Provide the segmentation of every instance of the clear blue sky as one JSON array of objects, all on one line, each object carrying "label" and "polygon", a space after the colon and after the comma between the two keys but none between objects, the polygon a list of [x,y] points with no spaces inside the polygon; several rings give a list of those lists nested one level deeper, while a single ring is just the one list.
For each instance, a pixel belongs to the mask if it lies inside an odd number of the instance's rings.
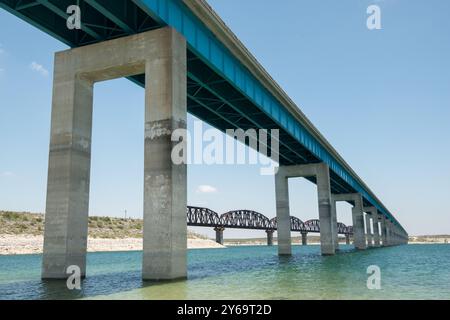
[{"label": "clear blue sky", "polygon": [[[450,19],[450,2],[446,0],[388,0],[384,1],[348,0],[305,1],[209,0],[211,5],[309,118],[407,229],[410,234],[450,233],[450,208],[444,202],[450,195]],[[67,46],[0,9],[0,209],[44,212],[45,206],[52,82],[53,54]],[[129,216],[141,217],[143,192],[143,142],[144,90],[126,79],[96,84],[95,89],[90,215],[122,216],[126,208]],[[259,175],[259,166],[192,166],[188,170],[188,200],[191,205],[207,206],[220,213],[234,209],[252,209],[272,217],[276,214],[273,177]],[[290,181],[291,213],[304,220],[318,217],[315,186],[302,179]],[[382,9],[382,30],[369,31],[366,27],[366,7],[375,2]],[[340,204],[337,218],[347,224],[351,223],[350,205]],[[235,231],[227,230],[224,237],[264,236],[264,232]],[[217,192],[205,193],[198,189],[202,185],[213,186]],[[202,233],[213,235],[210,229],[199,229]]]}]

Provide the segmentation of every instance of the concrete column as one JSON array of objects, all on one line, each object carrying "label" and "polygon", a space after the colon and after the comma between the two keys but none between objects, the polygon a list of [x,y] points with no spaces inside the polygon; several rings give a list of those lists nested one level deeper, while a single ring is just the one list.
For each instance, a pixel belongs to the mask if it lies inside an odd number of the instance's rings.
[{"label": "concrete column", "polygon": [[301,235],[302,241],[302,245],[305,246],[307,245],[307,232],[302,232]]},{"label": "concrete column", "polygon": [[284,172],[284,167],[280,166],[275,176],[275,187],[276,203],[277,225],[277,231],[278,253],[280,255],[291,255],[291,234],[289,202],[288,179]]},{"label": "concrete column", "polygon": [[386,221],[387,229],[387,242],[388,246],[392,246],[393,244],[392,231],[391,227],[391,223],[389,219]]},{"label": "concrete column", "polygon": [[267,236],[267,245],[269,246],[273,246],[273,238],[274,230],[266,230]]},{"label": "concrete column", "polygon": [[144,195],[143,279],[159,280],[183,278],[187,277],[187,228],[186,217],[187,195],[187,172],[186,163],[177,164],[172,161],[171,155],[173,147],[180,142],[171,142],[171,133],[178,129],[186,129],[187,107],[187,73],[186,42],[184,38],[173,30],[160,45],[166,47],[157,59],[148,59],[145,66],[146,78],[145,125]]},{"label": "concrete column", "polygon": [[394,224],[391,222],[390,221],[391,229],[391,243],[393,246],[397,245],[396,240],[396,232]]},{"label": "concrete column", "polygon": [[353,231],[354,245],[356,249],[363,250],[367,248],[364,229],[364,220],[363,207],[363,203],[361,195],[358,195],[358,198],[354,202],[356,203],[352,209]]},{"label": "concrete column", "polygon": [[367,213],[365,217],[366,219],[366,233],[367,245],[368,247],[372,247],[373,246],[371,226],[371,216],[368,214]]},{"label": "concrete column", "polygon": [[387,239],[387,234],[386,217],[383,215],[382,214],[380,219],[381,224],[381,228],[382,244],[383,247],[388,246]]},{"label": "concrete column", "polygon": [[350,245],[350,235],[348,234],[345,235],[346,245]]},{"label": "concrete column", "polygon": [[224,242],[223,233],[225,229],[223,228],[217,227],[219,228],[214,228],[214,230],[216,233],[216,242],[222,245],[224,244]]},{"label": "concrete column", "polygon": [[396,228],[393,222],[390,222],[391,228],[391,233],[392,245],[397,245],[396,238]]},{"label": "concrete column", "polygon": [[334,239],[335,249],[336,251],[339,250],[339,237],[337,223],[338,223],[337,218],[337,214],[336,203],[332,198],[331,202],[332,218],[332,232]]},{"label": "concrete column", "polygon": [[388,220],[386,221],[387,229],[387,242],[388,246],[392,246],[393,244],[392,232],[390,220]]},{"label": "concrete column", "polygon": [[[332,216],[337,212],[332,210],[333,206],[331,199],[330,177],[329,168],[326,164],[322,163],[317,166],[317,176],[316,174],[317,182],[319,210],[320,231],[321,249],[322,255],[335,255],[335,246],[334,242],[336,237],[333,231],[333,222],[336,218]],[[337,231],[337,226],[335,230]]]},{"label": "concrete column", "polygon": [[380,242],[379,225],[379,219],[378,214],[372,214],[373,218],[373,225],[374,241],[374,245],[375,247],[379,247],[380,246]]},{"label": "concrete column", "polygon": [[[378,211],[376,207],[370,206],[372,207],[365,207],[364,206],[363,211],[367,213],[366,218],[367,242],[368,241],[368,246],[379,246],[380,241],[378,223],[378,218],[379,216]],[[371,232],[370,233],[371,229],[370,227],[372,223],[373,227],[373,235]],[[371,219],[372,217],[372,222],[370,222],[369,216]]]},{"label": "concrete column", "polygon": [[50,144],[47,189],[42,274],[42,279],[67,279],[67,267],[74,265],[80,268],[82,277],[86,276],[86,258],[88,225],[91,149],[93,83],[75,76],[76,69],[64,55],[59,53],[55,55]]}]

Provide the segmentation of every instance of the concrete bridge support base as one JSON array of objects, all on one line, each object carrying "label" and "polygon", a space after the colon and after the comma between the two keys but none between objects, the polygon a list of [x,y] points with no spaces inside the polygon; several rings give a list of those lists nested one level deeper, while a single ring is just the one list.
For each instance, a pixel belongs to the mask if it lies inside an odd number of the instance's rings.
[{"label": "concrete bridge support base", "polygon": [[302,241],[302,245],[305,246],[307,245],[307,233],[303,232],[301,234]]},{"label": "concrete bridge support base", "polygon": [[291,249],[290,221],[289,208],[288,185],[288,178],[316,176],[317,184],[320,227],[321,251],[322,255],[331,255],[335,254],[335,242],[337,227],[333,228],[333,221],[335,220],[333,216],[335,212],[332,207],[329,167],[324,163],[318,164],[299,165],[289,166],[280,166],[275,178],[277,217],[279,255],[291,255]]},{"label": "concrete bridge support base", "polygon": [[273,246],[273,238],[274,230],[266,230],[267,236],[267,245],[269,246]]},{"label": "concrete bridge support base", "polygon": [[187,106],[186,87],[186,44],[184,38],[171,28],[163,28],[156,30],[60,52],[55,55],[55,64],[47,193],[42,278],[63,279],[69,277],[66,273],[68,266],[79,266],[82,276],[86,276],[86,256],[88,224],[93,96],[93,86],[95,82],[145,73],[146,80],[145,109],[144,210],[142,278],[154,280],[186,278],[186,242],[187,236],[186,213],[186,164],[175,165],[171,159],[172,142],[170,137],[173,130],[186,127]]},{"label": "concrete bridge support base", "polygon": [[350,245],[350,236],[351,235],[347,234],[345,236],[346,245]]},{"label": "concrete bridge support base", "polygon": [[223,233],[225,229],[223,228],[214,228],[214,230],[216,233],[216,242],[222,245],[224,244],[224,240]]}]

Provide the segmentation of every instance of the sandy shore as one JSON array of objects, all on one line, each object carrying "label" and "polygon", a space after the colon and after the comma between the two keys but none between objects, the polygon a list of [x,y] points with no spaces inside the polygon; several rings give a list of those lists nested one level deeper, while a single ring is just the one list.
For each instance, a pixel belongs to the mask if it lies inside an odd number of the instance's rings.
[{"label": "sandy shore", "polygon": [[[18,236],[12,235],[0,235],[0,255],[31,254],[35,254],[42,253],[43,241],[43,236],[32,236],[22,235]],[[137,251],[142,250],[142,239],[135,238],[115,239],[106,239],[88,238],[88,252],[98,252],[121,251]],[[203,239],[188,239],[187,245],[189,249],[223,248],[225,247],[211,240]]]}]

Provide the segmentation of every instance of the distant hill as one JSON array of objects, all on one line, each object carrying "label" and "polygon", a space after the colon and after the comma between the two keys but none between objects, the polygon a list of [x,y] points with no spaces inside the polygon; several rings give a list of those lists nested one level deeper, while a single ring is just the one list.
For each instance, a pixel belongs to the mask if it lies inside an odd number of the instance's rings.
[{"label": "distant hill", "polygon": [[[129,219],[105,217],[98,217],[94,216],[89,218],[89,229],[88,227],[89,236],[93,238],[109,239],[142,238],[143,219]],[[44,215],[40,214],[23,212],[18,212],[0,211],[0,235],[35,235],[33,236],[43,235],[44,229]],[[188,239],[208,239],[207,237],[188,230]]]},{"label": "distant hill", "polygon": [[[143,219],[131,219],[104,217],[98,217],[94,216],[89,218],[89,236],[93,238],[108,239],[142,238]],[[43,235],[44,227],[44,215],[35,213],[0,211],[0,235],[32,235],[34,236]],[[450,235],[421,235],[417,236],[410,236],[409,243],[441,243],[450,242]],[[266,238],[244,239],[225,239],[225,244],[232,245],[241,245],[262,244],[266,243]],[[208,237],[198,234],[188,230],[188,239],[208,239]],[[320,243],[320,238],[318,234],[308,236],[308,243]],[[293,236],[292,239],[293,243],[300,243],[302,238]],[[341,238],[341,242],[346,241]],[[276,236],[273,240],[276,241]]]}]

